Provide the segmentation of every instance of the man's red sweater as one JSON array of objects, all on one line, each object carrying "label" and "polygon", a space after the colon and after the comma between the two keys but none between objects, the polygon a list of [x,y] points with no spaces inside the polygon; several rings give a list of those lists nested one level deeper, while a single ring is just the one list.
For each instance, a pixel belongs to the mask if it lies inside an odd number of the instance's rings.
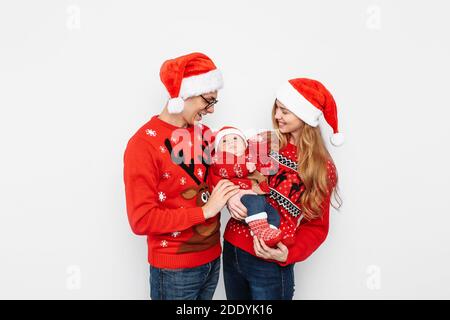
[{"label": "man's red sweater", "polygon": [[210,262],[221,255],[220,235],[220,214],[213,218],[205,220],[202,207],[209,197],[208,178],[209,143],[205,133],[210,129],[203,125],[191,126],[185,129],[174,126],[161,120],[154,115],[149,122],[139,129],[129,141],[124,156],[124,177],[128,218],[134,233],[147,236],[148,250],[148,260],[151,265],[160,268],[191,268]]}]

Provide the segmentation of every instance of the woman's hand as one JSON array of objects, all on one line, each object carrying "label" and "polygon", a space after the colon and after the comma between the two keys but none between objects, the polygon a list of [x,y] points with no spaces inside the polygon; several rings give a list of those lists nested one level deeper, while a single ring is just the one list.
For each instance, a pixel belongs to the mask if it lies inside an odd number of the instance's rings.
[{"label": "woman's hand", "polygon": [[211,194],[206,204],[202,207],[205,219],[207,219],[216,216],[222,209],[230,198],[235,195],[240,191],[239,186],[235,185],[230,181],[225,179],[221,179],[213,189]]},{"label": "woman's hand", "polygon": [[254,250],[257,256],[264,259],[269,259],[281,262],[286,262],[287,260],[288,255],[289,251],[287,247],[281,242],[277,243],[277,248],[271,248],[266,245],[264,241],[259,239],[255,236],[253,237],[254,243]]},{"label": "woman's hand", "polygon": [[242,189],[235,195],[234,195],[228,200],[227,205],[228,210],[233,218],[240,221],[245,219],[247,216],[247,208],[242,204],[241,200],[240,200],[243,195],[247,194],[251,194],[255,195],[256,193],[251,190],[246,190]]},{"label": "woman's hand", "polygon": [[251,180],[252,189],[256,194],[263,195],[267,193],[263,191],[262,190],[259,185],[259,184],[265,182],[267,185],[267,177],[261,174],[259,171],[255,170],[250,174],[246,177]]},{"label": "woman's hand", "polygon": [[251,162],[247,162],[246,165],[247,170],[251,173],[255,171],[256,169],[256,164]]},{"label": "woman's hand", "polygon": [[259,185],[257,181],[253,180],[251,180],[252,190],[255,194],[260,195],[264,195],[267,194],[263,191],[262,190]]}]

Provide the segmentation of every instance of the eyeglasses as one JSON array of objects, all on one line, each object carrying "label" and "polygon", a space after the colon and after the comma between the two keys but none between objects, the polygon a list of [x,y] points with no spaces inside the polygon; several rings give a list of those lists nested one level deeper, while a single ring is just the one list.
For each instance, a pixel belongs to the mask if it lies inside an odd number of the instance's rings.
[{"label": "eyeglasses", "polygon": [[213,97],[212,100],[210,100],[206,99],[203,95],[200,95],[205,102],[207,102],[207,106],[202,110],[207,111],[208,111],[208,109],[218,103],[218,100]]}]

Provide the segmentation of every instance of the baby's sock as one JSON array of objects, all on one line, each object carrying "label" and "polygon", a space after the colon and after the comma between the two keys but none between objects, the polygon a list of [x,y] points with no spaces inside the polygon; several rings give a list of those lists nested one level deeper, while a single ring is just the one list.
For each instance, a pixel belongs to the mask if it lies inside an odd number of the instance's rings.
[{"label": "baby's sock", "polygon": [[264,241],[268,246],[272,247],[276,245],[282,239],[282,234],[281,230],[270,227],[270,226],[267,220],[267,215],[264,211],[264,213],[260,213],[246,218],[246,222],[247,222],[253,234]]}]

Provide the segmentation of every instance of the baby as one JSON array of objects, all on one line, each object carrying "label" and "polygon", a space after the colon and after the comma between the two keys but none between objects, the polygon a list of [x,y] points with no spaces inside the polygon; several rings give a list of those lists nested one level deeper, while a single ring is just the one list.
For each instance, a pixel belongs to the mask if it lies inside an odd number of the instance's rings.
[{"label": "baby", "polygon": [[[214,152],[211,168],[213,175],[217,176],[224,179],[228,179],[235,184],[239,185],[243,189],[252,189],[252,181],[248,176],[252,173],[259,174],[263,173],[272,174],[276,173],[273,162],[261,163],[261,158],[250,154],[247,141],[243,133],[238,129],[231,127],[224,127],[215,134],[214,145],[215,154]],[[273,247],[282,240],[282,232],[278,229],[280,222],[280,218],[278,213],[266,200],[265,195],[245,195],[241,197],[241,201],[247,209],[247,217],[245,221],[249,226],[252,234],[263,240],[268,246]],[[269,193],[269,188],[267,182],[263,180],[258,185],[264,194]]]}]

